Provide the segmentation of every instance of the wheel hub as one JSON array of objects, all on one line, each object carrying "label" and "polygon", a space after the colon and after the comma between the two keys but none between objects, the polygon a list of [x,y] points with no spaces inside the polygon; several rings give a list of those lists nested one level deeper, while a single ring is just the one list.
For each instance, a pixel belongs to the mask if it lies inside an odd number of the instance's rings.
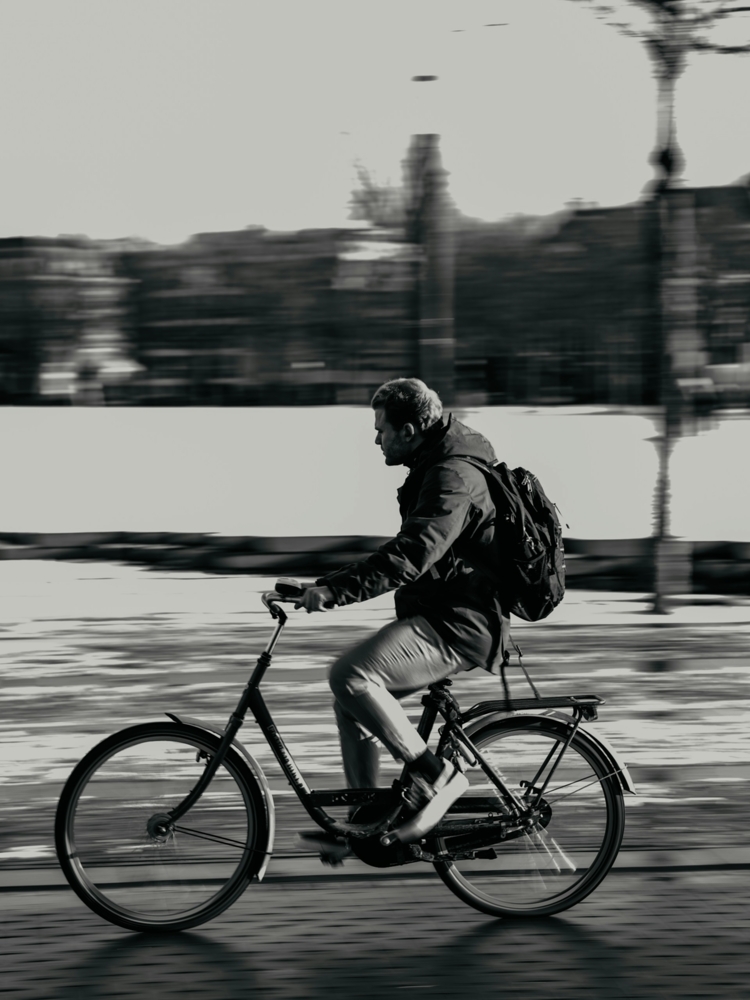
[{"label": "wheel hub", "polygon": [[150,839],[157,843],[166,843],[174,836],[173,822],[167,814],[154,814],[147,822],[147,832]]}]

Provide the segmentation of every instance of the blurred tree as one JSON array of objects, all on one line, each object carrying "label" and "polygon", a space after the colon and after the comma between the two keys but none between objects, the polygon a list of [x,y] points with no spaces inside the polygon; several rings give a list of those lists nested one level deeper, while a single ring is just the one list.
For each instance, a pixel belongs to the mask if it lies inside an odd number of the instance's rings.
[{"label": "blurred tree", "polygon": [[742,6],[722,0],[620,0],[616,3],[604,3],[599,0],[571,0],[586,5],[598,16],[626,36],[634,38],[644,44],[653,63],[658,87],[657,144],[652,159],[663,185],[682,172],[683,160],[677,143],[674,119],[674,96],[676,83],[684,71],[690,53],[742,54],[750,52],[750,18],[742,24],[736,15],[750,14],[750,6]]},{"label": "blurred tree", "polygon": [[448,192],[447,173],[443,168],[439,148],[439,136],[435,134],[418,134],[413,136],[402,165],[404,185],[380,184],[358,160],[355,164],[360,186],[352,192],[350,219],[367,221],[376,226],[398,230],[402,239],[420,249],[415,295],[413,324],[417,332],[419,376],[438,391],[445,405],[452,405],[455,387],[455,341],[453,325],[454,237],[456,210]]},{"label": "blurred tree", "polygon": [[674,186],[685,165],[677,140],[674,109],[676,85],[691,53],[742,54],[750,53],[750,18],[741,23],[737,15],[750,14],[750,8],[721,0],[622,0],[618,3],[603,3],[598,0],[571,0],[589,6],[593,12],[624,35],[644,43],[652,62],[657,82],[657,144],[650,158],[657,174],[654,189],[652,254],[657,275],[656,284],[661,331],[660,374],[663,428],[657,442],[659,450],[659,470],[654,501],[654,611],[669,611],[669,596],[685,588],[688,568],[685,550],[671,535],[669,458],[682,426],[684,405],[676,378],[701,362],[701,345],[695,328],[697,251],[694,206],[689,194]]},{"label": "blurred tree", "polygon": [[389,181],[384,184],[378,183],[369,170],[357,160],[355,166],[360,186],[351,192],[349,219],[369,222],[376,226],[388,228],[403,228],[406,223],[406,194],[403,187],[392,185]]}]

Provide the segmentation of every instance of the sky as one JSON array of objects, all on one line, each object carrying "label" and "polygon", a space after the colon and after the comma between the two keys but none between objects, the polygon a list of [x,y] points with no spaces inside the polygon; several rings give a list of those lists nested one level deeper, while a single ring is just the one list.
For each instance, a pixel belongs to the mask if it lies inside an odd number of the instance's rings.
[{"label": "sky", "polygon": [[[377,181],[398,183],[410,134],[438,131],[452,197],[464,214],[490,220],[517,213],[548,214],[576,199],[610,206],[638,200],[653,174],[647,160],[655,142],[655,84],[644,47],[596,19],[586,6],[561,0],[207,0],[0,0],[1,237],[82,233],[97,238],[137,236],[173,244],[195,233],[262,225],[274,230],[344,225],[359,161]],[[750,82],[750,57],[693,57],[677,94],[678,136],[687,162],[684,181],[696,185],[729,183],[750,172],[750,131],[740,117]],[[413,83],[414,75],[437,75],[433,83]],[[750,17],[738,28],[750,37]]]}]

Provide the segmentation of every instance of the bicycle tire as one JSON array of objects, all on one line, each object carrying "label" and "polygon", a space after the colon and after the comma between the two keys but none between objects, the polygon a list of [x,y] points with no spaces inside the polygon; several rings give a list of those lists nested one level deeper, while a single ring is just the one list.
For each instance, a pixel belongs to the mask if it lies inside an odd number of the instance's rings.
[{"label": "bicycle tire", "polygon": [[181,723],[157,722],[134,726],[114,734],[94,747],[75,767],[65,785],[58,804],[55,825],[55,841],[58,858],[66,878],[81,900],[102,918],[127,929],[141,931],[176,931],[196,926],[216,917],[237,899],[260,868],[268,842],[268,826],[262,790],[239,752],[231,747],[205,793],[167,836],[155,829],[153,819],[175,807],[195,785],[208,758],[216,752],[220,738],[200,728]]},{"label": "bicycle tire", "polygon": [[[461,900],[484,913],[501,917],[536,917],[554,914],[579,903],[599,885],[614,863],[623,838],[625,815],[621,782],[592,739],[580,728],[567,748],[542,797],[549,807],[534,827],[508,839],[482,845],[482,857],[461,857],[460,838],[453,838],[454,860],[436,860],[433,865],[441,879]],[[570,734],[570,726],[554,719],[534,717],[514,717],[489,723],[472,734],[472,743],[487,757],[509,787],[520,796],[527,792],[523,782],[533,782],[550,749],[562,746]],[[494,787],[478,766],[467,771],[471,784],[463,799],[479,792],[494,794]],[[451,852],[451,837],[441,839],[437,848]],[[486,810],[476,818],[487,818]],[[536,777],[537,787],[545,780]]]}]

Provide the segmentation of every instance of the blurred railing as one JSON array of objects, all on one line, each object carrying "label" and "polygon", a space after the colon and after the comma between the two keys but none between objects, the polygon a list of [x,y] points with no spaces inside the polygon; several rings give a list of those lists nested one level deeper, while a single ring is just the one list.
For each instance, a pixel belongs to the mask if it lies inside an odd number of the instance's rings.
[{"label": "blurred railing", "polygon": [[[271,537],[245,536],[224,536],[201,533],[150,532],[68,533],[0,533],[0,560],[30,559],[78,560],[131,563],[171,570],[190,570],[221,573],[316,576],[366,556],[388,539],[369,536]],[[596,540],[566,539],[566,582],[569,589],[645,593],[654,587],[653,538]],[[685,547],[690,576],[683,594],[750,595],[750,543],[706,542],[686,542]]]}]

